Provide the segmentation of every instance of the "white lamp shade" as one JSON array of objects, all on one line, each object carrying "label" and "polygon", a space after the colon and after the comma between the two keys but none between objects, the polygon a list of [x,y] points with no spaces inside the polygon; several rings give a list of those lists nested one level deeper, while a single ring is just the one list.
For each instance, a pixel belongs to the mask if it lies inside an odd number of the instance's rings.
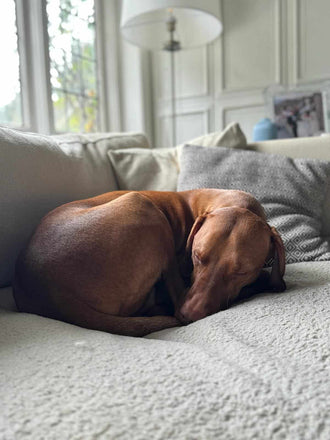
[{"label": "white lamp shade", "polygon": [[169,16],[169,10],[173,10],[173,16],[177,19],[175,37],[180,43],[183,49],[204,45],[212,41],[220,35],[222,31],[222,24],[220,18],[220,11],[219,0],[123,0],[121,20],[121,27],[122,33],[125,39],[138,46],[153,50],[162,49],[169,37],[169,33],[166,26],[166,20]]}]

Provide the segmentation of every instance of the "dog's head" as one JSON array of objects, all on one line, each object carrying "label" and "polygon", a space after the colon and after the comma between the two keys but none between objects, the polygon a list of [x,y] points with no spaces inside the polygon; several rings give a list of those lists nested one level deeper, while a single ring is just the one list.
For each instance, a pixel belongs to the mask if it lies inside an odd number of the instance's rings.
[{"label": "dog's head", "polygon": [[[186,247],[186,255],[192,266],[192,283],[177,314],[178,318],[185,322],[191,322],[225,309],[238,297],[243,288],[250,285],[250,295],[254,285],[256,291],[282,291],[286,288],[283,278],[285,267],[285,255],[284,246],[280,236],[275,228],[269,226],[265,220],[247,209],[238,207],[219,208],[209,213],[197,217],[188,236]],[[265,264],[272,257],[272,269],[270,274],[262,270]]]}]

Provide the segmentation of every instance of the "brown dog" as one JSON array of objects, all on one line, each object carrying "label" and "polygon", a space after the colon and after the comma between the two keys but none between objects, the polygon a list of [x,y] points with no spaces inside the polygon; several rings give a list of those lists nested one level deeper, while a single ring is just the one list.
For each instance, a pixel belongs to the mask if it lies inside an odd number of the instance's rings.
[{"label": "brown dog", "polygon": [[[181,192],[131,191],[114,191],[93,198],[65,204],[46,215],[17,261],[14,282],[14,296],[19,310],[61,320],[84,327],[125,335],[142,336],[152,332],[197,320],[226,308],[248,287],[248,293],[265,290],[278,291],[286,290],[283,278],[285,267],[284,245],[276,230],[268,226],[262,206],[249,194],[241,191],[204,189]],[[270,257],[274,258],[271,274],[261,269]]]}]

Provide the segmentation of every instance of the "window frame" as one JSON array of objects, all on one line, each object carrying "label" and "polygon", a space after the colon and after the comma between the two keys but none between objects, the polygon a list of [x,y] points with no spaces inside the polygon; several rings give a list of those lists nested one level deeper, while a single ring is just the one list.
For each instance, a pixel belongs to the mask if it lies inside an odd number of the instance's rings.
[{"label": "window frame", "polygon": [[[23,126],[11,126],[24,131],[32,131],[47,134],[61,134],[55,131],[54,122],[53,106],[51,96],[49,45],[47,23],[46,0],[35,0],[27,2],[26,0],[15,0],[16,6],[16,16],[18,40],[18,49],[20,60],[20,71],[22,106]],[[118,36],[118,12],[116,0],[95,0],[96,43],[97,65],[97,79],[99,99],[99,111],[100,131],[121,131],[120,93],[119,87]]]}]

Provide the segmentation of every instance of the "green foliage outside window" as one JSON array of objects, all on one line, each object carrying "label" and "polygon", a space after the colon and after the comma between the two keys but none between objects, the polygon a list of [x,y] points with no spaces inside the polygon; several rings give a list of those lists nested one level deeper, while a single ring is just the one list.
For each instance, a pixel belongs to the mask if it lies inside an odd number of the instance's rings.
[{"label": "green foliage outside window", "polygon": [[2,58],[2,67],[0,70],[0,123],[16,126],[21,126],[23,122],[21,95],[21,91],[19,65],[18,42],[17,33],[15,0],[1,0],[0,5],[0,50]]},{"label": "green foliage outside window", "polygon": [[97,131],[99,111],[98,112],[97,72],[95,42],[94,0],[49,0],[47,4],[50,60],[50,70],[55,131],[60,132],[74,131],[87,132]]}]

